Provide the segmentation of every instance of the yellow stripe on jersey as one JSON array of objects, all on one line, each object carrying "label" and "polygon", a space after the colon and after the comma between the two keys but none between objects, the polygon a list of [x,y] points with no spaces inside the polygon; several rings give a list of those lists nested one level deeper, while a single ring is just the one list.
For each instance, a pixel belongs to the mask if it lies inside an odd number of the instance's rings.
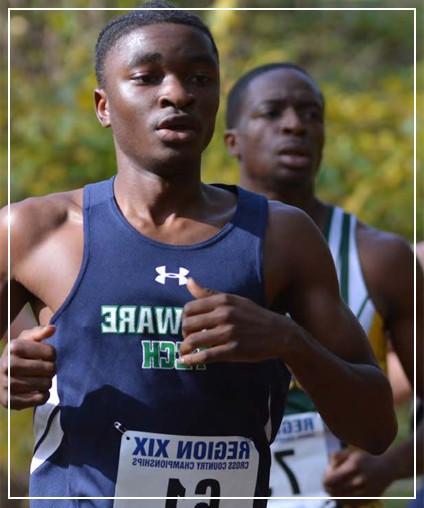
[{"label": "yellow stripe on jersey", "polygon": [[375,311],[370,328],[367,335],[373,351],[378,362],[383,371],[387,374],[387,362],[388,344],[387,337],[385,336],[383,319],[379,313]]}]

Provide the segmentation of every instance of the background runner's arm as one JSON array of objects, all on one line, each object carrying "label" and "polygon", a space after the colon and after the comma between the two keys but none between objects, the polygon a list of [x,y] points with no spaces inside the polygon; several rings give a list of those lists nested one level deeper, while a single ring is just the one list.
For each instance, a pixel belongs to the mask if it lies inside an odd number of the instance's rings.
[{"label": "background runner's arm", "polygon": [[[412,387],[414,386],[414,289],[413,285],[415,260],[411,248],[399,241],[392,247],[396,263],[392,263],[390,271],[393,275],[391,284],[387,291],[389,308],[388,313],[387,326],[393,346]],[[424,288],[422,268],[418,262],[416,269],[417,276],[416,281],[416,387],[417,397],[424,401],[424,387],[423,364],[424,346],[423,313],[424,305],[423,298]],[[393,479],[412,477],[414,473],[414,463],[413,459],[414,445],[414,436],[411,437],[392,449],[388,450],[384,456]],[[424,470],[423,462],[424,452],[423,440],[424,432],[424,421],[420,421],[417,427],[417,474],[422,474]],[[396,271],[395,265],[403,268]]]},{"label": "background runner's arm", "polygon": [[[383,309],[384,321],[392,343],[412,388],[414,383],[414,293],[413,282],[415,261],[410,248],[403,239],[392,236],[385,239],[373,257],[379,264],[373,271],[373,275],[380,275],[380,280],[376,281],[369,277],[368,283],[384,303]],[[395,480],[414,476],[414,436],[412,435],[407,439],[391,448],[379,457],[373,457],[359,450],[344,450],[335,455],[325,477],[325,487],[332,496],[379,496]],[[417,266],[417,283],[416,358],[423,358],[423,340],[422,315],[423,279],[422,270]],[[417,425],[417,473],[421,474],[423,470],[424,444],[424,420]],[[423,398],[423,363],[417,361],[417,396]]]},{"label": "background runner's arm", "polygon": [[410,401],[413,395],[413,391],[408,378],[405,373],[398,356],[393,350],[390,345],[391,349],[387,352],[387,374],[390,382],[394,397],[395,405],[398,406]]}]

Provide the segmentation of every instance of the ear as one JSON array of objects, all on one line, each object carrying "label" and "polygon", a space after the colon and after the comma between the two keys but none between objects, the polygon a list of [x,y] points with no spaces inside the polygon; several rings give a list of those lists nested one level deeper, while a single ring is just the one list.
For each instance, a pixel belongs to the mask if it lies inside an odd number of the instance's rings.
[{"label": "ear", "polygon": [[237,130],[235,129],[227,129],[224,134],[224,141],[227,148],[228,153],[233,156],[234,156],[239,159],[240,157],[240,153],[238,143],[238,139]]},{"label": "ear", "polygon": [[104,89],[99,88],[94,90],[94,96],[96,115],[102,127],[108,128],[111,125],[110,120],[109,112],[107,95]]}]

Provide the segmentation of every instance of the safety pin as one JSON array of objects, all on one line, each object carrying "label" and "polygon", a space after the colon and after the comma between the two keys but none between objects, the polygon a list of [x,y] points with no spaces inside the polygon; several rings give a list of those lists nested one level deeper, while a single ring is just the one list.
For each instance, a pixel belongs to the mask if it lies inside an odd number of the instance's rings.
[{"label": "safety pin", "polygon": [[116,421],[115,420],[114,425],[115,429],[124,434],[127,430],[120,422]]}]

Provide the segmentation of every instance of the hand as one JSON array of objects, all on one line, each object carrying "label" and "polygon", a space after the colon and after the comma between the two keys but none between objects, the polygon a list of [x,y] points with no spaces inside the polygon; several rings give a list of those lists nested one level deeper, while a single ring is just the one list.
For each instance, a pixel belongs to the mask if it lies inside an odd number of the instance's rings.
[{"label": "hand", "polygon": [[183,315],[182,328],[184,340],[180,348],[181,361],[189,365],[220,361],[231,362],[255,362],[280,356],[281,342],[281,330],[279,333],[277,322],[279,318],[288,319],[271,312],[245,298],[235,295],[216,292],[199,286],[193,279],[188,279],[187,288],[196,299],[185,305]]},{"label": "hand", "polygon": [[[39,326],[22,332],[18,337],[10,341],[10,409],[22,409],[42,405],[48,400],[52,379],[56,372],[55,363],[56,355],[54,347],[49,344],[42,344],[43,340],[53,335],[56,329],[52,324],[45,326]],[[7,407],[8,392],[7,391],[8,379],[7,375],[8,347],[6,347],[2,354],[0,362],[0,405]]]},{"label": "hand", "polygon": [[[330,460],[330,464],[325,473],[323,483],[326,490],[334,497],[352,496],[353,497],[380,497],[384,491],[392,481],[389,469],[390,469],[383,456],[374,456],[360,450],[350,448],[346,448],[332,455]],[[356,506],[357,503],[363,504],[363,501],[351,501],[342,503],[347,506]]]}]

